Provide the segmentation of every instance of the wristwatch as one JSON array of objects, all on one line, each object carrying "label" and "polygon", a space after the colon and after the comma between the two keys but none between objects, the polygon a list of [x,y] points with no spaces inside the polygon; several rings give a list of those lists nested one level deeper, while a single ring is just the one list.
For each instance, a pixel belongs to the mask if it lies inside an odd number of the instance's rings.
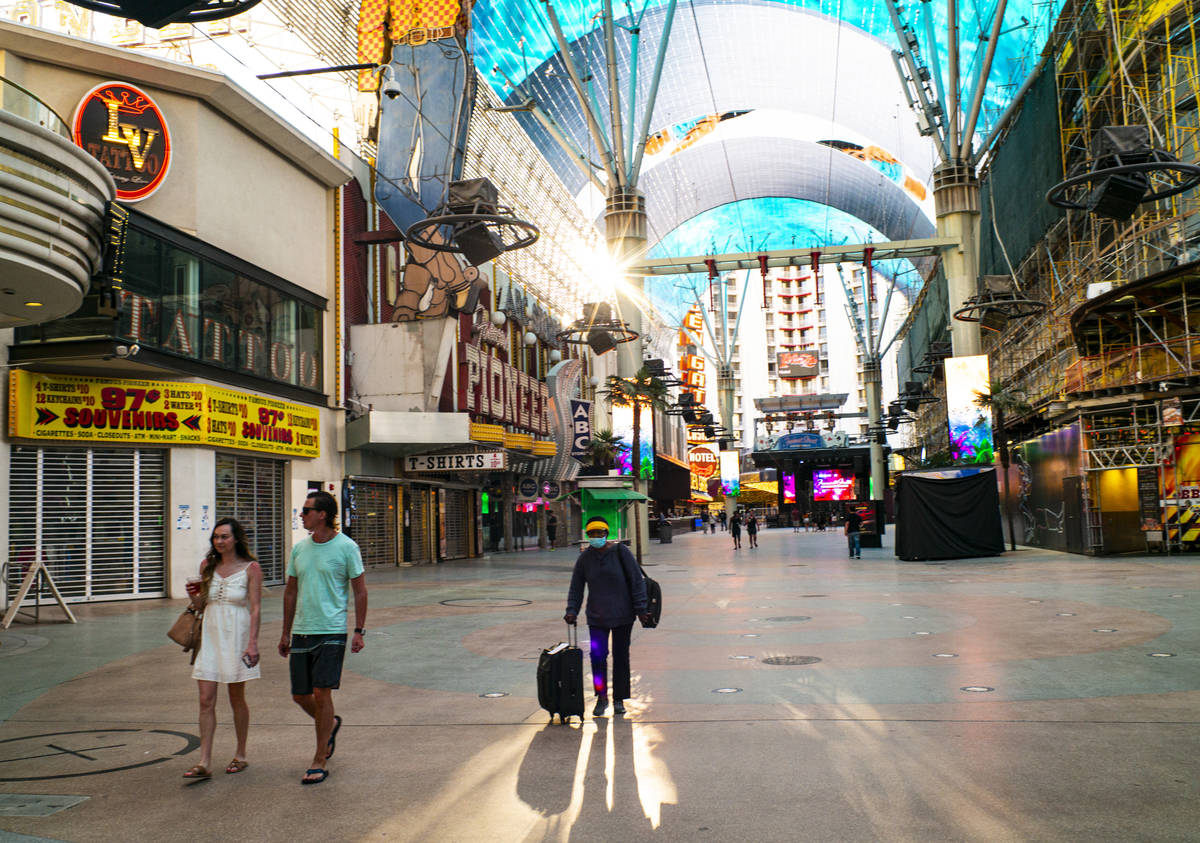
[{"label": "wristwatch", "polygon": [[353,633],[359,635],[365,635],[365,628],[354,628]]}]

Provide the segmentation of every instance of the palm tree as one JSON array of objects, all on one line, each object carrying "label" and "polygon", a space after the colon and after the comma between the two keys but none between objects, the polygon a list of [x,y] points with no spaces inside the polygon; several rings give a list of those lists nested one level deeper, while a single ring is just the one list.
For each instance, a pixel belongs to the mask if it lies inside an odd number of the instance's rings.
[{"label": "palm tree", "polygon": [[[669,402],[668,389],[661,379],[653,377],[643,365],[632,378],[610,376],[600,394],[609,406],[632,407],[633,413],[631,460],[635,491],[640,491],[640,479],[652,476],[654,465],[644,466],[641,460],[641,429],[640,418],[642,409],[665,411]],[[635,516],[636,554],[639,565],[642,560],[642,552],[639,504],[635,504]]]},{"label": "palm tree", "polygon": [[624,442],[623,437],[614,435],[612,430],[608,429],[598,430],[592,434],[589,447],[590,453],[590,463],[593,468],[611,468],[615,457],[620,452],[628,449],[628,445]]},{"label": "palm tree", "polygon": [[988,393],[977,392],[974,404],[982,408],[991,409],[993,417],[993,436],[998,448],[1003,477],[1011,549],[1016,551],[1015,533],[1013,528],[1008,471],[1010,463],[1005,428],[1005,416],[1023,415],[1032,412],[1032,406],[1028,403],[1026,393],[1022,390],[1006,387],[999,381],[989,382]]}]

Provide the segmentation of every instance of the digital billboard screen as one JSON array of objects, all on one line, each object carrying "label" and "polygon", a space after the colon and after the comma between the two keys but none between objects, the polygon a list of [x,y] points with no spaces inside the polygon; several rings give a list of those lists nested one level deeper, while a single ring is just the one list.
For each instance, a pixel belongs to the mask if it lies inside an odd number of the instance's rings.
[{"label": "digital billboard screen", "polygon": [[853,472],[848,470],[829,469],[813,470],[813,501],[832,501],[853,500],[855,478]]},{"label": "digital billboard screen", "polygon": [[720,451],[719,463],[721,479],[721,488],[724,495],[731,497],[736,497],[740,495],[740,456],[738,451],[734,450]]},{"label": "digital billboard screen", "polygon": [[993,436],[991,411],[977,404],[978,397],[989,392],[988,355],[945,358],[946,395],[950,452],[956,463],[974,463],[991,464],[993,460]]}]

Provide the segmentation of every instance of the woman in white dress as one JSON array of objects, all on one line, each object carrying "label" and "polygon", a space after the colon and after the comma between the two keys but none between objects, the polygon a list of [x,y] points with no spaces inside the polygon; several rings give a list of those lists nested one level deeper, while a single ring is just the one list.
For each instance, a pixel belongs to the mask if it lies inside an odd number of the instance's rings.
[{"label": "woman in white dress", "polygon": [[192,674],[199,686],[201,760],[184,774],[185,778],[202,779],[211,778],[211,761],[216,721],[217,684],[226,684],[233,715],[237,743],[236,752],[224,771],[231,775],[247,768],[247,742],[250,712],[245,698],[245,682],[260,676],[258,642],[263,574],[248,546],[244,529],[236,519],[224,518],[218,521],[210,538],[210,548],[201,566],[201,582],[188,585],[193,604],[204,607],[201,644]]}]

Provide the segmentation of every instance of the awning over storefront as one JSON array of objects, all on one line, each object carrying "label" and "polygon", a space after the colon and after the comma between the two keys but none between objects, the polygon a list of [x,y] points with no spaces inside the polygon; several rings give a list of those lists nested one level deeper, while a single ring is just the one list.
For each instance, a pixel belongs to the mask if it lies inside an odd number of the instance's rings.
[{"label": "awning over storefront", "polygon": [[348,450],[361,449],[397,456],[417,453],[441,446],[472,445],[469,416],[464,413],[371,411],[346,424],[346,442]]}]

